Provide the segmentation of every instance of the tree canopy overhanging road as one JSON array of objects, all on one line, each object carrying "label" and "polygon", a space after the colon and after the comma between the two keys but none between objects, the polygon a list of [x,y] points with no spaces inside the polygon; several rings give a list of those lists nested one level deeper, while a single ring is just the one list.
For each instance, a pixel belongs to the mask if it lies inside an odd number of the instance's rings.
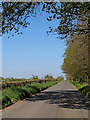
[{"label": "tree canopy overhanging road", "polygon": [[[2,5],[3,9],[2,14],[3,19],[2,22],[3,29],[2,27],[2,33],[9,33],[14,30],[15,32],[19,34],[20,33],[19,31],[20,27],[27,27],[30,23],[30,21],[28,21],[28,17],[35,17],[37,15],[37,11],[39,8],[40,12],[43,11],[47,12],[49,17],[47,19],[48,21],[52,21],[53,19],[57,19],[61,22],[60,23],[57,28],[48,27],[51,29],[47,32],[57,33],[59,36],[59,38],[61,34],[63,38],[64,37],[67,37],[67,35],[71,35],[75,33],[75,32],[80,33],[87,33],[89,31],[88,26],[88,22],[90,18],[89,17],[89,12],[90,2],[29,2],[3,2]],[[81,22],[79,21],[85,21],[84,25],[85,24],[86,24],[83,28],[79,26],[79,28],[76,24]],[[76,22],[77,20],[77,23]]]}]

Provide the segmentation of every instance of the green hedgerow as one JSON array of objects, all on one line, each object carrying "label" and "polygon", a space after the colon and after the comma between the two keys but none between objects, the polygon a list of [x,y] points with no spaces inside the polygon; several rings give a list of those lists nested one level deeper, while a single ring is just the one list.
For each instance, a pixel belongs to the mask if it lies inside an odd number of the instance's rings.
[{"label": "green hedgerow", "polygon": [[70,79],[69,83],[70,82],[77,87],[78,90],[86,96],[88,96],[86,97],[90,99],[90,85],[88,85],[86,86],[79,83],[75,81],[71,81]]},{"label": "green hedgerow", "polygon": [[86,96],[88,96],[86,97],[90,99],[90,91],[88,92],[87,92]]}]

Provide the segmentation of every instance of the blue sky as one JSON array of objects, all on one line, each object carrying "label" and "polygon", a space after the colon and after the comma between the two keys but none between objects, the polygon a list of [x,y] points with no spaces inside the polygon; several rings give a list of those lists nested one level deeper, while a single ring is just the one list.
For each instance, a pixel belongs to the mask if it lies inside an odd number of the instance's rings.
[{"label": "blue sky", "polygon": [[3,60],[2,67],[3,77],[12,77],[19,78],[23,77],[24,78],[29,78],[33,76],[31,75],[37,75],[41,78],[45,76],[47,74],[49,74],[55,77],[62,75],[62,71],[60,67],[62,65],[63,61],[64,58],[62,56],[66,48],[64,40],[57,39],[56,36],[52,35],[50,35],[48,36],[46,32],[50,26],[56,27],[59,23],[59,21],[57,20],[53,20],[52,22],[48,22],[46,18],[47,18],[47,14],[43,13],[42,14],[42,15],[37,14],[37,16],[33,18],[29,18],[31,25],[24,29],[20,29],[23,33],[23,35],[16,35],[13,37],[8,38],[7,35],[3,35],[2,40],[2,62]]}]

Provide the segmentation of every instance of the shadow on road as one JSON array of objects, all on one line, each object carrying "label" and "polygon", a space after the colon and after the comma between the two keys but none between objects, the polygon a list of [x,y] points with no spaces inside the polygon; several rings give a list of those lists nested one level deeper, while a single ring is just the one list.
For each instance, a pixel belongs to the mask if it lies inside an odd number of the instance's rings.
[{"label": "shadow on road", "polygon": [[27,101],[33,101],[31,102],[39,101],[43,101],[48,104],[56,104],[60,107],[64,108],[77,109],[85,109],[89,110],[89,105],[90,105],[87,99],[81,94],[76,90],[70,91],[72,90],[68,91],[70,90],[63,90],[59,91],[53,91],[43,92],[31,98],[28,98]]}]

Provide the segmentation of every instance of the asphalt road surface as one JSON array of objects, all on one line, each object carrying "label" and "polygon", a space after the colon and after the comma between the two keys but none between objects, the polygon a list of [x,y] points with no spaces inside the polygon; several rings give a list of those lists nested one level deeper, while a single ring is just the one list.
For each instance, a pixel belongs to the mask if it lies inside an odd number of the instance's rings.
[{"label": "asphalt road surface", "polygon": [[5,118],[82,118],[84,120],[84,118],[88,118],[88,111],[89,103],[85,97],[81,94],[78,91],[75,86],[74,86],[70,83],[66,81],[64,81],[62,82],[57,84],[32,97],[27,99],[24,101],[13,106],[8,109],[4,110],[2,115],[4,119]]}]

